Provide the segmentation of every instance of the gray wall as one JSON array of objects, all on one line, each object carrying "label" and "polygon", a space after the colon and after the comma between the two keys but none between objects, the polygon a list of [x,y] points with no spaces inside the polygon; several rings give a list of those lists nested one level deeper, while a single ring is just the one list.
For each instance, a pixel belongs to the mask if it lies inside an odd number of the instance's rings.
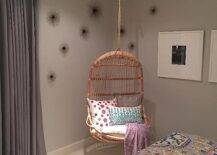
[{"label": "gray wall", "polygon": [[[100,0],[98,1],[101,6],[102,12],[102,16],[98,19],[91,19],[89,13],[89,5],[97,1],[87,0],[40,0],[40,21],[39,25],[40,30],[39,34],[40,66],[41,93],[42,97],[43,115],[45,137],[47,150],[50,151],[65,146],[89,136],[85,121],[87,113],[86,110],[86,91],[88,76],[88,72],[90,64],[96,57],[108,50],[111,50],[113,46],[113,11],[113,2],[106,0]],[[50,25],[48,22],[48,14],[53,11],[59,12],[60,22],[55,26]],[[80,37],[80,28],[86,25],[89,29],[89,36],[86,40]],[[65,55],[61,54],[59,48],[62,43],[68,43],[69,47],[69,52]],[[55,72],[57,76],[55,82],[49,82],[47,78],[49,71]]]},{"label": "gray wall", "polygon": [[[217,111],[217,84],[207,82],[208,78],[209,65],[210,33],[211,29],[217,29],[217,0],[134,0],[136,1],[126,0],[124,7],[124,18],[126,27],[129,32],[124,44],[125,48],[129,41],[134,40],[137,42],[138,53],[144,69],[144,85],[147,111],[151,115],[154,126],[152,132],[158,138],[171,132],[172,131],[181,131],[194,134],[200,134],[200,135],[212,138],[217,139],[217,125],[216,121]],[[158,31],[176,31],[178,30],[205,30],[204,48],[203,77],[202,82],[196,82],[192,81],[161,78],[157,77],[157,51]],[[154,5],[156,5],[158,9],[158,13],[154,16],[149,14],[149,8]]]}]

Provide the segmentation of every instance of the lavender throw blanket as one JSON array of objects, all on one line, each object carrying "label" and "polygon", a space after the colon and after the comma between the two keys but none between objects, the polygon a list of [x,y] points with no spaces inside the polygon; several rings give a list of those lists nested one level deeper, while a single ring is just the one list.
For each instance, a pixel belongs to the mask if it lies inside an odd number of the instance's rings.
[{"label": "lavender throw blanket", "polygon": [[138,154],[140,150],[144,149],[148,144],[148,134],[149,126],[145,125],[147,124],[130,123],[128,124],[127,125],[127,130],[125,135],[124,146],[125,155],[136,155]]}]

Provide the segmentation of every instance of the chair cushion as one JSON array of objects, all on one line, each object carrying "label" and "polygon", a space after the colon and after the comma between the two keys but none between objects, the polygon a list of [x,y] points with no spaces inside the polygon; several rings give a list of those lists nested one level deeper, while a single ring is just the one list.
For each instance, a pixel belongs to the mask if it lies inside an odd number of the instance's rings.
[{"label": "chair cushion", "polygon": [[131,107],[115,107],[109,106],[110,123],[110,125],[123,125],[127,123],[142,123],[143,120],[142,119],[141,106]]},{"label": "chair cushion", "polygon": [[105,127],[109,126],[110,122],[109,111],[109,106],[115,106],[117,105],[117,101],[116,98],[115,98],[111,100],[100,101],[92,100],[87,98],[90,109],[92,120],[92,124],[93,122],[92,127],[93,127],[97,130],[101,132],[102,128]]},{"label": "chair cushion", "polygon": [[105,127],[102,129],[102,133],[109,134],[126,134],[126,125],[114,125],[116,126],[111,126]]},{"label": "chair cushion", "polygon": [[118,96],[117,99],[118,105],[119,107],[123,107],[134,106],[132,107],[136,106],[139,106],[142,102],[142,95],[140,94],[138,95],[123,96]]}]

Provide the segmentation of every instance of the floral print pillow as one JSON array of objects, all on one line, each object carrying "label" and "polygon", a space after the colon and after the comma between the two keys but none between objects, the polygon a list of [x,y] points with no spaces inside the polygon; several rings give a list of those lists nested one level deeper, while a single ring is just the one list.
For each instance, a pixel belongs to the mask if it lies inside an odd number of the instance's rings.
[{"label": "floral print pillow", "polygon": [[93,127],[100,132],[101,132],[104,127],[108,127],[111,121],[110,122],[109,111],[109,107],[112,106],[117,106],[117,102],[116,98],[115,98],[111,100],[98,101],[89,99],[87,98],[90,109],[92,120],[92,124],[93,122],[92,127]]}]

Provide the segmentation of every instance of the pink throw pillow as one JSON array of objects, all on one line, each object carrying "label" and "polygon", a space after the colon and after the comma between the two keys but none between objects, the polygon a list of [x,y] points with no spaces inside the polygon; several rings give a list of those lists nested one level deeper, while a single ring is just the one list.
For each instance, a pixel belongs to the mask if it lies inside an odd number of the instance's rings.
[{"label": "pink throw pillow", "polygon": [[93,127],[97,130],[101,132],[103,128],[109,126],[109,125],[111,121],[110,122],[109,111],[109,106],[117,106],[117,102],[116,98],[115,98],[111,100],[98,101],[89,99],[87,97],[87,99],[90,109],[92,120],[92,124],[93,122],[92,127]]}]

